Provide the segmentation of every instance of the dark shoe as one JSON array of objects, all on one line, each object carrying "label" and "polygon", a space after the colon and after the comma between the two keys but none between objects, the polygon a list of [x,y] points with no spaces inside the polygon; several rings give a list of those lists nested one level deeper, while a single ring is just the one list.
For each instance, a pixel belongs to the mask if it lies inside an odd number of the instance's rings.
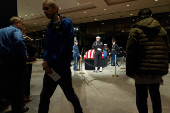
[{"label": "dark shoe", "polygon": [[30,109],[28,107],[24,107],[23,109],[22,107],[22,111],[23,113],[28,111]]},{"label": "dark shoe", "polygon": [[24,101],[25,103],[29,102],[33,100],[30,96],[25,96]]},{"label": "dark shoe", "polygon": [[4,100],[0,100],[0,111],[8,107],[10,104],[8,101]]}]

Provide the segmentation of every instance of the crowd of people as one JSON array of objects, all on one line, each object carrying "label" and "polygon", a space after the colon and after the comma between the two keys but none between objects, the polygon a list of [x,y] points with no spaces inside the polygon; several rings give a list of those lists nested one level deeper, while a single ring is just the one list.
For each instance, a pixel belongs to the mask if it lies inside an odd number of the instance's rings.
[{"label": "crowd of people", "polygon": [[[148,88],[150,93],[154,113],[162,113],[160,92],[159,91],[160,84],[163,82],[162,77],[168,73],[169,64],[168,60],[169,42],[166,31],[165,30],[156,19],[152,18],[152,11],[147,8],[139,10],[138,19],[136,23],[130,31],[127,43],[126,52],[127,52],[126,61],[126,75],[131,78],[135,79],[136,93],[136,103],[139,113],[148,113],[147,101],[148,93]],[[60,86],[66,96],[67,100],[71,102],[74,108],[75,113],[84,113],[79,100],[72,86],[72,79],[70,67],[71,65],[72,53],[75,61],[74,66],[74,70],[78,70],[77,64],[78,60],[78,57],[81,57],[78,47],[78,40],[74,41],[74,36],[75,34],[73,25],[70,19],[62,17],[58,12],[59,8],[55,0],[45,0],[43,3],[43,10],[47,18],[51,20],[48,25],[46,30],[47,36],[45,44],[44,53],[43,57],[44,61],[42,65],[45,72],[43,82],[43,86],[42,91],[40,95],[40,101],[39,106],[38,113],[48,113],[49,109],[50,99],[58,84]],[[0,29],[0,68],[1,72],[0,87],[0,104],[7,106],[7,105],[11,105],[12,111],[14,113],[21,113],[25,112],[29,110],[29,108],[25,107],[25,102],[29,102],[33,100],[30,96],[30,82],[32,70],[32,64],[36,62],[35,53],[36,55],[36,48],[33,44],[31,39],[26,36],[22,18],[16,17],[12,17],[10,20],[10,26],[5,28]],[[105,45],[100,41],[100,37],[96,37],[96,41],[93,43],[92,47],[95,51],[95,56],[94,60],[95,68],[95,73],[99,66],[102,73],[102,66],[101,62],[103,49],[106,50],[108,55],[112,55],[113,61],[116,54],[117,56],[117,50],[119,48],[115,41],[113,41],[112,50],[109,50],[106,44]],[[55,72],[54,71],[61,77],[58,81],[54,81],[49,75]],[[72,42],[74,42],[74,47],[72,43]]]}]

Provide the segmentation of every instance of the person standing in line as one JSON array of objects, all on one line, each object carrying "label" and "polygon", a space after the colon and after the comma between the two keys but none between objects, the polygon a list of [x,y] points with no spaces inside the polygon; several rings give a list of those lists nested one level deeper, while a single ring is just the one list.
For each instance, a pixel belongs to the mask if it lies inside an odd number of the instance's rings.
[{"label": "person standing in line", "polygon": [[136,103],[139,113],[148,113],[147,99],[148,97],[148,89],[151,97],[153,113],[162,113],[161,99],[160,94],[159,87],[160,89],[160,84],[163,83],[162,76],[166,75],[168,72],[168,68],[169,64],[168,60],[168,56],[169,46],[168,48],[169,41],[167,36],[167,32],[165,30],[156,19],[152,18],[152,11],[148,8],[144,8],[139,11],[138,16],[138,20],[131,30],[130,31],[126,49],[127,54],[126,61],[126,75],[132,78],[134,78],[135,82],[136,90]]},{"label": "person standing in line", "polygon": [[28,58],[26,63],[27,65],[27,78],[25,90],[24,95],[24,102],[29,102],[33,100],[30,96],[30,84],[32,71],[32,67],[33,63],[36,63],[37,61],[36,56],[35,58],[37,48],[35,47],[31,38],[27,36],[26,37],[26,32],[25,28],[22,29],[23,37],[24,37],[27,49],[28,57],[30,58]]},{"label": "person standing in line", "polygon": [[97,72],[99,66],[100,68],[100,72],[102,72],[102,56],[103,48],[103,44],[100,40],[100,37],[98,36],[97,35],[96,40],[93,44],[92,47],[93,48],[95,52],[93,53],[95,54],[94,58],[94,62],[95,68],[94,72]]},{"label": "person standing in line", "polygon": [[[71,102],[74,108],[74,112],[77,113],[83,113],[79,100],[72,86],[72,79],[70,67],[71,66],[72,54],[72,43],[74,40],[74,34],[75,34],[73,25],[70,19],[68,18],[63,18],[62,15],[58,14],[59,7],[58,6],[56,1],[54,0],[45,0],[43,3],[43,9],[45,14],[47,18],[51,20],[48,25],[46,31],[47,34],[44,51],[44,61],[42,65],[45,72],[43,82],[43,86],[42,91],[40,95],[40,102],[39,106],[38,113],[48,113],[49,109],[50,99],[54,92],[58,84],[60,86],[64,93],[67,99],[67,100]],[[52,69],[61,77],[58,81],[54,81],[48,74],[52,74],[53,73]]]},{"label": "person standing in line", "polygon": [[[114,41],[113,40],[112,45],[113,43],[111,51],[112,60],[112,64],[110,65],[115,66],[115,54],[117,58],[117,52],[119,48],[119,47],[116,43],[116,41]],[[118,65],[117,61],[116,64],[117,65]]]},{"label": "person standing in line", "polygon": [[78,41],[76,40],[75,39],[73,47],[73,51],[74,63],[74,68],[72,68],[76,71],[80,71],[78,69],[78,58],[81,57],[80,52],[79,54],[79,49],[77,45],[78,45]]},{"label": "person standing in line", "polygon": [[21,31],[23,28],[23,21],[21,18],[17,17],[12,17],[10,20],[10,26],[5,28],[0,29],[0,73],[1,71],[0,78],[0,98],[6,99],[11,103],[12,111],[14,113],[21,113],[25,112],[29,110],[29,108],[25,107],[24,100],[24,92],[27,75],[26,77],[27,68],[26,65],[26,60],[28,59],[27,50],[25,43],[25,40]]},{"label": "person standing in line", "polygon": [[104,49],[107,53],[107,64],[108,62],[109,60],[110,62],[110,50],[107,46],[107,44],[104,44]]}]

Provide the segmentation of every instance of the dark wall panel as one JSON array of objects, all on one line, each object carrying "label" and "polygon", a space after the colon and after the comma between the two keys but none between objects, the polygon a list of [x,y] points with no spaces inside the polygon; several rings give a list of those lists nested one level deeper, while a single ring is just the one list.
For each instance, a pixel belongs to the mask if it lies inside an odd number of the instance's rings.
[{"label": "dark wall panel", "polygon": [[9,22],[10,18],[14,16],[18,16],[17,5],[17,0],[0,0],[0,28],[6,27],[9,26]]}]

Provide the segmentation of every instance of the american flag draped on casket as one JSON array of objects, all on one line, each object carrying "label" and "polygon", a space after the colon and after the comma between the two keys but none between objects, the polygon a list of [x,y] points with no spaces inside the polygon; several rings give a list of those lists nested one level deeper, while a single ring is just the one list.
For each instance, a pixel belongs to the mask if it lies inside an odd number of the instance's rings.
[{"label": "american flag draped on casket", "polygon": [[[90,49],[92,50],[88,50],[84,55],[83,59],[94,59],[94,49]],[[102,58],[104,58],[104,53],[102,51]]]}]

